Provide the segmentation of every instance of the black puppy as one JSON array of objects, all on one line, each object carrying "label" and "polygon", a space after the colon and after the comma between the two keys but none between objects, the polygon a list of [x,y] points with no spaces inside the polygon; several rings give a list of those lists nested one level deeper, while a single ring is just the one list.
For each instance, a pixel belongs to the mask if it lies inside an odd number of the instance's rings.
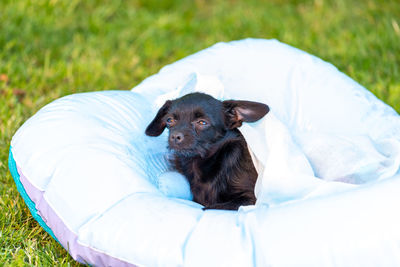
[{"label": "black puppy", "polygon": [[169,100],[162,106],[153,120],[146,129],[146,134],[150,136],[158,136],[164,131],[165,127],[169,128],[169,148],[174,153],[171,162],[174,168],[188,179],[195,202],[202,204],[207,209],[221,209],[236,210],[242,205],[254,205],[256,200],[254,193],[254,189],[257,177],[257,173],[248,150],[246,141],[237,128],[241,126],[243,122],[253,122],[259,120],[269,112],[269,107],[264,104],[255,102],[230,100],[221,102],[206,94],[200,93],[192,93],[175,100]]}]

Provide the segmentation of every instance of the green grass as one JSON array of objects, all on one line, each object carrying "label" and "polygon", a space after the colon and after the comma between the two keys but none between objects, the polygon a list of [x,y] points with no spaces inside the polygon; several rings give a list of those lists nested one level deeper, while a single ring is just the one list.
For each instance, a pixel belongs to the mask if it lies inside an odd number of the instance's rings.
[{"label": "green grass", "polygon": [[130,89],[165,65],[220,41],[227,41],[248,37],[275,38],[327,60],[370,90],[381,99],[400,112],[400,7],[398,0],[386,1],[373,0],[291,1],[270,0],[224,1],[159,1],[155,0],[117,1],[87,1],[1,0],[0,5],[0,212],[0,264],[20,266],[50,266],[57,265],[72,266],[77,265],[64,249],[39,227],[33,219],[17,191],[7,167],[8,150],[11,138],[20,125],[44,105],[59,97],[77,92],[116,89]]}]

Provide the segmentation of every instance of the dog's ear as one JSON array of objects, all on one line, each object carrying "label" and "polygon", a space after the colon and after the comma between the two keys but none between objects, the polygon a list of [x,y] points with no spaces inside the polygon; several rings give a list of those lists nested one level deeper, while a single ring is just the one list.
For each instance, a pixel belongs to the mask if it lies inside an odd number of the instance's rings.
[{"label": "dog's ear", "polygon": [[269,111],[269,107],[265,104],[257,102],[236,100],[228,100],[223,102],[226,123],[227,127],[231,129],[239,127],[242,125],[242,122],[254,122],[260,119],[266,115]]},{"label": "dog's ear", "polygon": [[166,126],[166,122],[164,120],[163,122],[163,117],[167,114],[170,108],[172,101],[168,100],[167,100],[161,108],[160,108],[152,122],[149,124],[145,131],[146,135],[151,136],[159,136],[164,130]]}]

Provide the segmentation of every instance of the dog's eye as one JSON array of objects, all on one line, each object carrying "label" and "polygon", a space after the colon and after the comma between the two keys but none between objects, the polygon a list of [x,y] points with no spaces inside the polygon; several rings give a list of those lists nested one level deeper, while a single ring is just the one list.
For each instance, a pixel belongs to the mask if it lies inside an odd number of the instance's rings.
[{"label": "dog's eye", "polygon": [[208,123],[204,120],[199,120],[197,123],[201,125],[207,125]]},{"label": "dog's eye", "polygon": [[172,118],[171,117],[167,118],[166,122],[168,127],[172,126],[175,122],[176,121]]}]

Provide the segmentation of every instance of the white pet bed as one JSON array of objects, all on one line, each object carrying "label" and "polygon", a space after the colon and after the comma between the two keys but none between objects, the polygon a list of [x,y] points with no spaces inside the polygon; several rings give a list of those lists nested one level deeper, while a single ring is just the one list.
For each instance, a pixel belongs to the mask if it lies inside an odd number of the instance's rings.
[{"label": "white pet bed", "polygon": [[[19,190],[37,220],[78,261],[100,266],[319,266],[400,266],[400,118],[396,112],[333,66],[313,56],[274,40],[248,40],[220,43],[168,66],[130,91],[110,91],[71,95],[55,101],[42,109],[22,126],[12,139],[10,154],[10,168]],[[272,109],[264,119],[256,123],[243,125],[241,130],[249,145],[259,176],[256,188],[257,202],[255,206],[242,207],[239,211],[202,210],[200,205],[192,202],[187,181],[177,173],[169,171],[166,162],[166,133],[157,138],[145,136],[144,130],[165,99],[181,95],[193,91],[205,91],[221,99],[239,99],[265,102]]]}]

